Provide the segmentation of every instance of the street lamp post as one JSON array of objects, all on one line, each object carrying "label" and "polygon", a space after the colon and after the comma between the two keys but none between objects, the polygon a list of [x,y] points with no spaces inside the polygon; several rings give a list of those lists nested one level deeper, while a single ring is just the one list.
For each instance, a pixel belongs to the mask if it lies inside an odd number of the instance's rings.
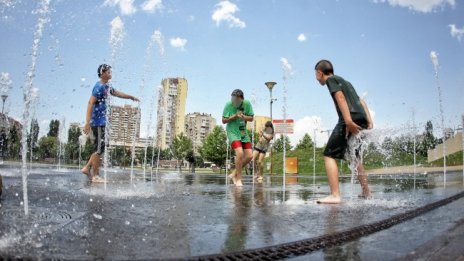
[{"label": "street lamp post", "polygon": [[[272,112],[272,108],[273,102],[277,100],[277,99],[272,97],[272,90],[273,88],[276,84],[276,82],[265,82],[266,87],[269,89],[270,95],[270,115],[271,123],[273,118]],[[272,176],[273,172],[272,155],[272,145],[269,152],[270,160],[270,173]]]}]

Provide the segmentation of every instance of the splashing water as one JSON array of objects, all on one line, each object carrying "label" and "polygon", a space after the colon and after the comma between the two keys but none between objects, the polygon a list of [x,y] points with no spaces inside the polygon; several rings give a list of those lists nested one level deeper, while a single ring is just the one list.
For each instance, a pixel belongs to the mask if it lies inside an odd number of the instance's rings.
[{"label": "splashing water", "polygon": [[[292,67],[287,58],[282,57],[280,60],[282,65],[283,75],[283,103],[282,108],[283,118],[284,124],[286,124],[287,116],[287,88],[288,80],[291,76],[293,74]],[[286,163],[286,128],[282,128],[284,129],[282,136],[283,134],[283,190],[285,190],[286,170],[285,161]]]},{"label": "splashing water", "polygon": [[[146,50],[144,69],[144,71],[139,90],[141,95],[143,95],[143,93],[145,85],[145,75],[149,75],[150,71],[152,71],[151,66],[150,66],[152,63],[151,59],[153,52],[153,47],[154,43],[158,43],[159,46],[160,44],[161,39],[159,35],[160,33],[159,31],[155,31],[151,37],[147,47]],[[144,145],[144,151],[143,170],[144,180],[146,180],[146,170],[147,152],[148,140],[147,140]],[[148,120],[147,131],[147,136],[149,136],[149,132],[151,128],[151,123],[153,111],[153,98],[152,98],[150,106],[149,116]],[[164,47],[160,47],[160,54],[164,54]]]},{"label": "splashing water", "polygon": [[152,41],[157,43],[159,48],[159,52],[160,56],[164,56],[165,49],[164,48],[164,38],[162,34],[159,30],[155,30],[151,37],[151,39]]},{"label": "splashing water", "polygon": [[60,170],[61,170],[61,159],[63,155],[65,155],[64,149],[63,142],[65,135],[65,117],[63,117],[59,124],[58,135],[59,148],[58,159],[58,164],[57,169]]},{"label": "splashing water", "polygon": [[[111,63],[114,67],[118,55],[123,43],[126,33],[125,34],[124,24],[119,16],[118,16],[112,20],[110,24],[110,34],[109,43],[111,50]],[[111,95],[108,95],[106,99],[106,115],[107,119],[105,129],[105,146],[108,146],[110,143],[109,137],[110,138],[112,133],[111,120],[111,106],[112,102]],[[105,149],[104,156],[104,179],[107,180],[107,171],[109,167],[109,161],[110,161],[108,149]],[[113,86],[108,82],[110,90]],[[105,189],[106,187],[106,181],[105,184]]]},{"label": "splashing water", "polygon": [[436,84],[437,86],[439,102],[439,108],[441,124],[443,139],[442,143],[443,147],[443,164],[444,186],[446,186],[446,170],[447,172],[446,165],[446,147],[445,136],[444,116],[443,105],[442,92],[440,83],[439,78],[439,70],[438,55],[435,51],[431,51],[430,54],[430,58],[434,67]]},{"label": "splashing water", "polygon": [[[130,173],[131,183],[133,179],[133,171],[135,156],[135,148],[136,136],[135,129],[136,129],[134,126],[134,131],[132,139],[131,154],[131,169]],[[139,118],[140,112],[140,103],[137,108],[136,117],[136,122],[135,126],[137,126],[141,123],[139,122],[140,116]],[[144,174],[145,176],[145,173]]]},{"label": "splashing water", "polygon": [[[255,122],[253,117],[252,126],[252,148],[256,147],[255,146]],[[252,159],[252,181],[253,185],[255,181],[255,166],[256,164],[254,156]],[[256,103],[256,97],[254,89],[251,96],[251,102],[253,106],[254,107]]]},{"label": "splashing water", "polygon": [[[168,101],[167,102],[168,96],[168,91],[170,90],[164,90],[163,86],[160,86],[159,91],[159,98],[160,102],[157,104],[162,104],[162,107],[158,109],[161,110],[161,114],[157,114],[162,116],[161,122],[162,120],[161,132],[164,133],[166,132],[167,113],[167,109]],[[159,166],[161,149],[162,142],[161,137],[161,135],[156,135],[159,136],[158,147],[157,163],[156,170],[156,176],[158,177]]]},{"label": "splashing water", "polygon": [[44,28],[49,19],[50,7],[49,9],[50,0],[41,0],[37,13],[39,16],[35,29],[31,55],[31,63],[26,77],[26,81],[24,91],[24,103],[25,105],[22,117],[22,124],[23,124],[21,141],[22,147],[22,176],[24,211],[27,216],[29,212],[28,205],[27,180],[27,152],[27,132],[30,121],[30,111],[32,111],[35,98],[38,93],[38,89],[34,88],[33,85],[36,71],[36,67],[39,51],[40,44],[42,37]]},{"label": "splashing water", "polygon": [[368,134],[372,131],[368,130],[361,130],[357,135],[353,135],[349,137],[348,142],[348,149],[345,156],[348,160],[349,165],[348,166],[351,172],[351,199],[353,198],[354,184],[354,179],[359,175],[358,168],[359,164],[362,164],[363,155],[369,143]]},{"label": "splashing water", "polygon": [[111,61],[113,65],[117,57],[118,53],[122,47],[123,41],[126,35],[123,22],[119,16],[117,16],[111,21],[110,26],[111,26],[110,31],[110,37],[109,42],[111,49]]},{"label": "splashing water", "polygon": [[0,75],[0,94],[5,95],[3,94],[8,95],[9,91],[11,90],[12,80],[11,80],[8,72],[1,72]]}]

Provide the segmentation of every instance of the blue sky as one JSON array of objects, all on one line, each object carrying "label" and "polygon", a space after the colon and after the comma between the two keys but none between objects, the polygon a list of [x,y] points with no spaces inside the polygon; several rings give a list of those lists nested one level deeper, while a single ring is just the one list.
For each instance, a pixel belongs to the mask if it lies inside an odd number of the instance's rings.
[{"label": "blue sky", "polygon": [[[443,90],[443,104],[446,126],[453,128],[461,124],[461,116],[464,110],[464,7],[461,2],[450,0],[401,0],[353,1],[261,0],[247,1],[116,0],[80,1],[50,0],[51,11],[41,39],[34,86],[39,89],[40,101],[35,113],[41,124],[41,133],[45,133],[50,119],[66,117],[66,123],[84,121],[86,106],[93,86],[97,80],[96,69],[100,63],[112,63],[114,86],[119,90],[142,97],[142,134],[146,132],[151,99],[163,77],[185,77],[189,83],[187,112],[210,112],[219,122],[223,107],[233,89],[238,88],[244,90],[246,98],[256,97],[255,114],[269,115],[268,92],[263,82],[276,80],[274,111],[274,118],[282,117],[283,73],[280,59],[285,56],[291,64],[293,73],[288,82],[288,117],[296,120],[294,140],[316,127],[323,129],[332,128],[338,120],[333,103],[325,87],[320,86],[314,76],[314,63],[323,58],[333,61],[336,73],[353,83],[360,96],[367,93],[367,101],[374,114],[375,126],[379,128],[393,127],[400,128],[412,120],[412,110],[419,125],[430,119],[438,130],[439,122],[438,94],[430,52],[437,51],[439,63],[439,81]],[[19,119],[23,110],[22,91],[31,60],[30,56],[38,14],[39,1],[0,0],[0,72],[7,72],[12,82],[6,109],[10,115]],[[112,49],[109,43],[111,23],[117,16],[122,21],[125,35],[113,61],[111,57]],[[153,52],[147,55],[147,47],[155,29],[162,33],[165,52],[159,55],[158,45],[153,45]],[[119,100],[115,104],[134,104],[129,101]],[[145,84],[142,92],[140,86],[143,79]]]}]

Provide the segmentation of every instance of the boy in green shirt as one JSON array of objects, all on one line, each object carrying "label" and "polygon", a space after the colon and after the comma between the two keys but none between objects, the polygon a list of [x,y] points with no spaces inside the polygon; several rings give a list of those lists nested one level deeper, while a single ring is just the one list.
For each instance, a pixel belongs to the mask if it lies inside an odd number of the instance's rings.
[{"label": "boy in green shirt", "polygon": [[[322,86],[327,85],[329,91],[335,104],[339,119],[329,139],[324,152],[324,160],[330,188],[332,193],[327,197],[317,200],[317,203],[321,203],[336,204],[341,202],[341,198],[339,188],[337,159],[345,159],[346,151],[348,147],[348,139],[358,134],[363,129],[372,129],[373,123],[369,111],[365,102],[360,99],[352,85],[341,77],[334,74],[333,66],[329,60],[320,60],[315,67],[315,72],[316,78]],[[358,173],[357,177],[362,188],[362,193],[359,197],[368,198],[372,197],[368,186],[368,180],[361,160],[357,150],[355,162]]]},{"label": "boy in green shirt", "polygon": [[229,175],[233,182],[238,187],[243,186],[241,179],[241,175],[242,167],[247,165],[252,160],[252,146],[246,124],[247,121],[253,121],[254,112],[251,103],[247,100],[244,99],[244,93],[239,89],[235,89],[231,95],[231,101],[227,102],[223,110],[222,123],[227,124],[226,129],[228,140],[230,145],[235,152],[235,169],[233,173]]}]

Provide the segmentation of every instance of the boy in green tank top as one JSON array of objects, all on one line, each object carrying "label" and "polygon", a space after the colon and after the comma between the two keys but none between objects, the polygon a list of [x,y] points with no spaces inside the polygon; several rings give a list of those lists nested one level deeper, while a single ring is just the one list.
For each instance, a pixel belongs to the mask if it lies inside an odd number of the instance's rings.
[{"label": "boy in green tank top", "polygon": [[253,121],[254,113],[250,101],[244,99],[244,93],[239,89],[235,89],[231,95],[231,101],[227,102],[223,110],[222,123],[226,124],[226,130],[229,144],[235,152],[235,169],[233,173],[229,175],[235,185],[239,187],[243,186],[241,179],[241,173],[243,166],[246,166],[252,160],[252,146],[246,124],[247,121]]},{"label": "boy in green tank top", "polygon": [[[317,200],[317,203],[321,203],[336,204],[341,202],[338,177],[339,174],[336,159],[345,159],[348,146],[348,140],[359,133],[362,129],[372,129],[373,123],[369,111],[365,102],[360,99],[351,83],[334,74],[333,67],[330,61],[326,60],[320,60],[315,67],[315,72],[316,78],[322,86],[326,85],[333,99],[339,119],[329,139],[324,152],[324,160],[330,188],[332,193],[327,197]],[[355,163],[358,173],[357,177],[360,183],[362,190],[361,198],[370,198],[371,196],[368,184],[368,180],[359,154],[356,150]]]}]

